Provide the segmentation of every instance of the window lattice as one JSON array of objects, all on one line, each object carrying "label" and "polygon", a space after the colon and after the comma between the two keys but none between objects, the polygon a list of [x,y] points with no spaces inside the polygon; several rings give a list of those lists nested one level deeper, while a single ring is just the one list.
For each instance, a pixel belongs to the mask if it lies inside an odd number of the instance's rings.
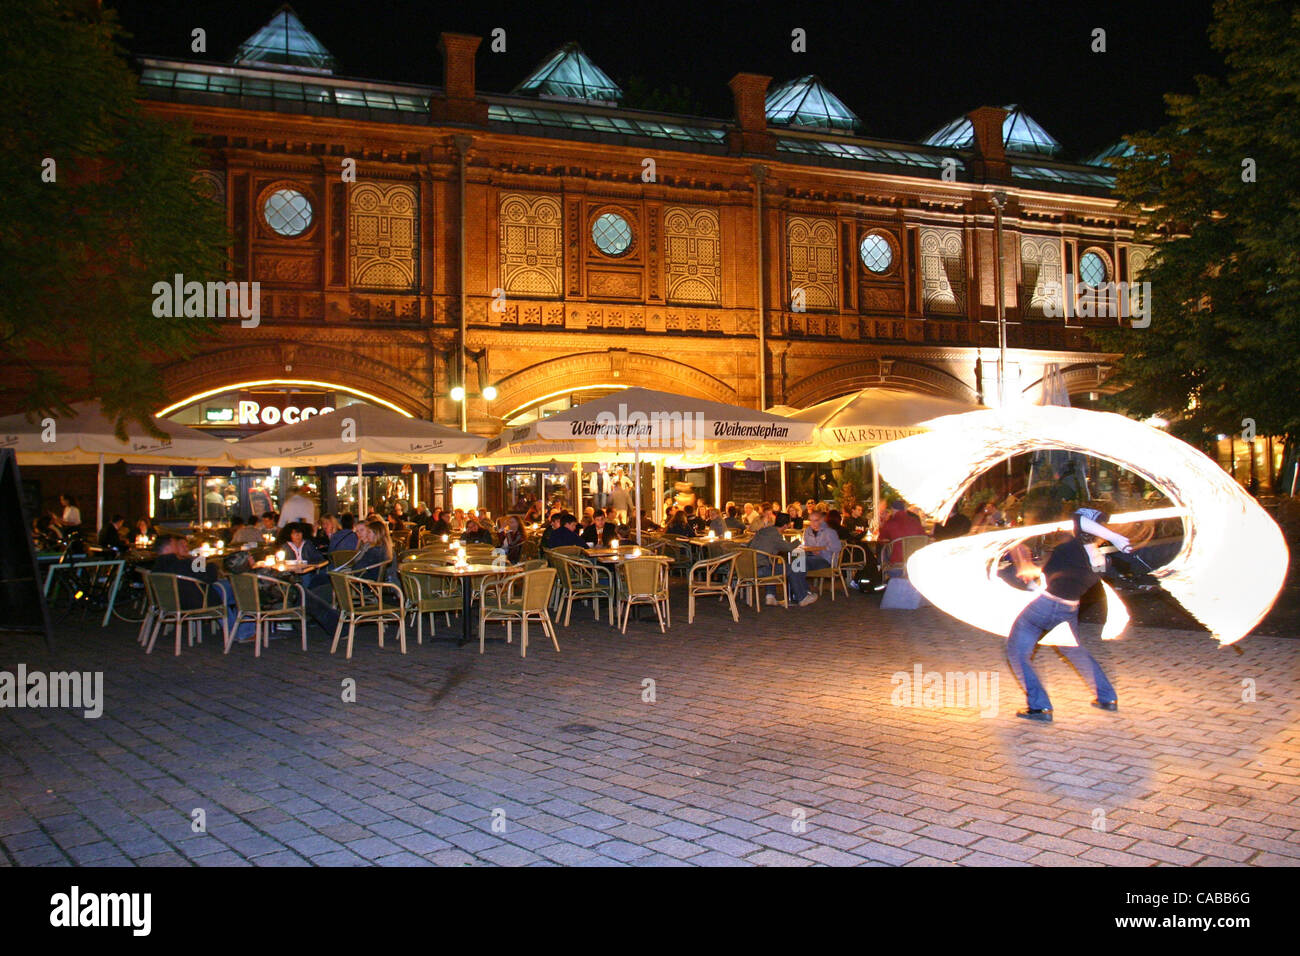
[{"label": "window lattice", "polygon": [[666,260],[667,299],[671,302],[713,304],[720,304],[721,257],[720,252],[720,230],[718,213],[714,210],[670,207],[665,210],[664,221]]},{"label": "window lattice", "polygon": [[835,223],[829,219],[792,216],[787,221],[789,272],[791,299],[795,299],[796,290],[803,289],[804,306],[808,309],[832,309],[838,306],[838,261]]},{"label": "window lattice", "polygon": [[562,293],[562,215],[559,201],[553,197],[506,194],[501,197],[499,213],[499,236],[502,288],[508,293],[529,296],[559,297]]},{"label": "window lattice", "polygon": [[361,182],[353,185],[349,193],[349,277],[351,286],[363,288],[410,289],[417,285],[417,228],[418,192],[414,185]]},{"label": "window lattice", "polygon": [[1023,237],[1021,241],[1021,252],[1023,283],[1027,315],[1042,317],[1051,310],[1057,315],[1061,315],[1062,275],[1060,244],[1056,238]]},{"label": "window lattice", "polygon": [[966,272],[961,231],[956,229],[923,228],[920,237],[920,249],[923,309],[927,312],[949,314],[963,314],[966,310]]}]

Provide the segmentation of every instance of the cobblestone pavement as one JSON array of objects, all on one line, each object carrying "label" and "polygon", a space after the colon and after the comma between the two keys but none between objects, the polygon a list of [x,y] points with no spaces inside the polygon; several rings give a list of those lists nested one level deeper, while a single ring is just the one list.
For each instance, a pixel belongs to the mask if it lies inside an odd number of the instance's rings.
[{"label": "cobblestone pavement", "polygon": [[[1101,644],[1094,625],[1084,635],[1119,689],[1121,710],[1113,715],[1089,707],[1090,692],[1054,650],[1040,647],[1037,659],[1056,706],[1055,724],[1032,724],[1013,717],[1023,700],[996,639],[933,611],[882,611],[872,597],[855,593],[805,609],[743,608],[740,625],[709,601],[687,626],[684,595],[674,588],[672,629],[634,621],[624,637],[579,607],[557,653],[534,632],[527,659],[498,639],[483,654],[448,641],[379,649],[371,627],[362,632],[352,662],[328,655],[328,642],[315,631],[306,655],[293,639],[276,640],[259,661],[246,644],[223,656],[218,638],[173,657],[164,647],[144,656],[129,625],[60,627],[55,655],[31,635],[0,635],[0,670],[103,670],[106,709],[99,720],[68,710],[0,709],[0,864],[201,865],[507,864],[652,865],[1009,865],[1300,864],[1300,641],[1274,637],[1247,637],[1239,654],[1197,634],[1141,628],[1121,642]],[[926,672],[998,675],[992,707],[894,706],[896,671],[911,675]],[[356,702],[342,701],[344,678],[356,679]],[[194,810],[203,810],[207,832],[193,832]]]}]

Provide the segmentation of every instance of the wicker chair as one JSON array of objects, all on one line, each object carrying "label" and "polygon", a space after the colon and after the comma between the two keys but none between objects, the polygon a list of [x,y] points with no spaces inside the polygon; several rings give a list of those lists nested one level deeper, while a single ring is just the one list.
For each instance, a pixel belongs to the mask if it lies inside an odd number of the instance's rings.
[{"label": "wicker chair", "polygon": [[[330,571],[329,576],[340,615],[330,652],[335,654],[344,624],[348,624],[347,660],[351,658],[356,624],[372,622],[378,624],[379,646],[384,647],[384,621],[393,621],[398,624],[401,653],[406,654],[405,627],[405,599],[400,588],[395,585]],[[389,592],[397,594],[395,601]]]},{"label": "wicker chair", "polygon": [[426,565],[414,564],[398,570],[406,603],[406,613],[414,616],[417,629],[417,644],[422,644],[423,620],[425,615],[429,615],[431,639],[436,632],[434,615],[440,612],[444,613],[446,623],[450,627],[450,612],[462,610],[462,598],[459,583],[452,577],[437,574],[437,569]]},{"label": "wicker chair", "polygon": [[619,574],[621,586],[619,590],[619,603],[622,614],[621,631],[625,633],[632,606],[638,604],[652,604],[655,608],[661,632],[665,632],[665,625],[670,626],[670,610],[668,585],[670,561],[660,557],[640,557],[627,559],[619,564]]},{"label": "wicker chair", "polygon": [[[789,596],[788,585],[785,573],[786,559],[784,555],[775,555],[742,547],[734,551],[735,559],[736,591],[745,590],[747,602],[752,603],[761,614],[762,601],[762,588],[769,585],[779,589],[782,595],[780,602],[784,607],[789,608]],[[766,573],[760,573],[759,569],[762,558],[770,562],[770,570]]]},{"label": "wicker chair", "polygon": [[692,566],[688,576],[688,624],[693,623],[696,598],[705,596],[718,595],[726,597],[734,622],[740,621],[735,598],[737,587],[735,573],[736,551],[721,556],[701,561]]},{"label": "wicker chair", "polygon": [[353,560],[359,552],[357,549],[337,549],[329,552],[328,557],[331,568],[336,568]]},{"label": "wicker chair", "polygon": [[847,583],[843,575],[842,563],[843,553],[843,546],[834,553],[829,567],[810,570],[806,572],[806,578],[810,581],[816,581],[818,585],[818,595],[823,593],[824,583],[829,580],[831,585],[831,600],[835,600],[835,585],[838,580],[847,596],[848,590]]},{"label": "wicker chair", "polygon": [[[213,603],[210,587],[207,582],[188,576],[152,572],[149,577],[150,587],[158,602],[159,612],[154,622],[146,652],[151,654],[159,633],[164,633],[168,625],[175,628],[175,655],[179,656],[181,652],[181,625],[185,623],[188,627],[188,644],[193,647],[197,627],[204,621],[219,622],[225,642],[229,643],[229,629],[227,623],[227,607],[221,603]],[[189,582],[199,589],[202,596],[202,604],[199,608],[184,609],[180,599],[180,582]]]},{"label": "wicker chair", "polygon": [[845,586],[846,594],[850,580],[856,578],[858,574],[871,560],[870,553],[864,545],[847,543],[842,546],[840,563],[841,573],[841,579]]},{"label": "wicker chair", "polygon": [[605,600],[608,604],[611,626],[615,621],[615,590],[611,576],[606,575],[601,581],[601,573],[606,570],[583,560],[565,557],[552,550],[549,557],[559,574],[560,584],[558,592],[560,606],[564,606],[564,626],[569,626],[573,602],[589,599],[592,603],[594,619],[600,620],[600,601]]},{"label": "wicker chair", "polygon": [[[273,577],[246,573],[231,576],[237,611],[234,626],[226,637],[224,653],[229,653],[235,632],[242,621],[251,620],[255,623],[255,657],[259,657],[263,646],[269,646],[269,624],[279,621],[298,621],[301,625],[302,651],[307,652],[307,622],[305,592],[301,584],[283,581]],[[277,595],[272,602],[266,602],[262,589],[263,585]],[[294,604],[291,599],[296,589],[299,603]]]},{"label": "wicker chair", "polygon": [[480,654],[484,653],[486,622],[491,621],[505,621],[507,629],[507,643],[512,642],[512,624],[517,621],[521,626],[521,657],[526,656],[528,641],[528,622],[533,619],[541,623],[544,633],[551,638],[557,652],[560,650],[556,633],[549,614],[549,600],[558,572],[549,566],[538,569],[524,572],[496,582],[490,591],[486,586],[480,591],[481,609],[479,624]]},{"label": "wicker chair", "polygon": [[[887,581],[891,576],[900,577],[906,577],[906,562],[911,555],[921,548],[931,543],[930,538],[925,535],[911,535],[900,538],[881,547],[880,552],[880,565],[883,579]],[[892,560],[895,545],[899,546],[902,551],[901,559],[897,561]]]}]

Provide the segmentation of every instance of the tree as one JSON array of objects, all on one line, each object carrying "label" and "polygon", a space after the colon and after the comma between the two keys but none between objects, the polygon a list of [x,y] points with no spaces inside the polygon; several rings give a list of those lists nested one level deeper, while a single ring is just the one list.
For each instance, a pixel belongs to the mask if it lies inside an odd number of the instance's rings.
[{"label": "tree", "polygon": [[1217,433],[1241,433],[1253,423],[1252,434],[1300,437],[1300,185],[1300,8],[1273,0],[1219,0],[1209,36],[1228,67],[1225,78],[1197,77],[1195,95],[1166,95],[1168,123],[1155,132],[1130,135],[1131,154],[1118,161],[1117,195],[1143,222],[1139,235],[1156,249],[1140,279],[1151,283],[1150,327],[1098,333],[1099,346],[1124,354],[1114,371],[1125,388],[1113,398],[1125,411],[1168,418],[1175,433],[1196,444]]},{"label": "tree", "polygon": [[7,362],[0,384],[0,403],[32,413],[66,412],[70,401],[97,397],[124,436],[127,421],[148,423],[163,397],[159,363],[183,358],[212,325],[207,319],[155,317],[153,286],[180,273],[188,282],[224,279],[229,239],[222,212],[193,182],[203,159],[186,128],[145,115],[137,99],[137,83],[118,42],[124,36],[111,12],[101,12],[96,4],[71,0],[30,0],[22,5],[7,1],[0,22],[0,145],[7,173],[0,194],[0,341]]},{"label": "tree", "polygon": [[674,84],[666,89],[652,85],[651,81],[643,75],[633,73],[622,83],[623,95],[621,105],[626,108],[694,116],[700,116],[702,109],[696,96],[691,89]]}]

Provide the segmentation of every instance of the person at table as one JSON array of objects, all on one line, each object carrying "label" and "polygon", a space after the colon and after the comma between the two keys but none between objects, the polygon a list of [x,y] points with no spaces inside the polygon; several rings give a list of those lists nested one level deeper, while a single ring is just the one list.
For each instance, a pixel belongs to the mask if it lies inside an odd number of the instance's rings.
[{"label": "person at table", "polygon": [[793,501],[788,506],[786,512],[789,519],[789,527],[793,530],[797,530],[801,531],[804,527],[805,521],[803,514],[803,509],[799,502]]},{"label": "person at table", "polygon": [[500,547],[506,551],[506,555],[511,564],[520,561],[521,552],[526,536],[518,514],[510,514],[505,519],[505,528],[501,536]]},{"label": "person at table", "polygon": [[791,598],[804,607],[816,601],[818,596],[815,592],[809,591],[806,584],[806,572],[831,567],[842,546],[842,541],[837,532],[826,523],[826,513],[814,509],[803,532],[802,543],[804,550],[803,573],[796,576],[798,562],[792,560],[789,574]]},{"label": "person at table", "polygon": [[[286,557],[290,562],[311,565],[318,565],[327,563],[326,559],[316,547],[313,541],[306,536],[307,526],[300,522],[289,526],[289,538],[285,543]],[[303,576],[302,584],[306,588],[314,587],[318,581],[319,571],[313,570]]]},{"label": "person at table", "polygon": [[726,530],[730,530],[735,534],[743,533],[746,529],[746,525],[740,516],[740,509],[733,503],[728,503],[726,511],[726,515],[723,521]]},{"label": "person at table", "polygon": [[533,500],[523,516],[523,524],[543,523],[544,509],[541,502]]},{"label": "person at table", "polygon": [[665,527],[665,533],[681,537],[691,537],[693,532],[684,509],[674,508]]},{"label": "person at table", "polygon": [[451,514],[448,520],[448,533],[458,535],[465,530],[465,526],[466,518],[464,510],[460,508],[456,508]]},{"label": "person at table", "polygon": [[43,514],[33,520],[33,538],[34,546],[37,551],[56,551],[62,549],[64,543],[53,516],[49,514]]},{"label": "person at table", "polygon": [[866,537],[869,533],[869,520],[866,516],[863,505],[859,503],[855,503],[843,524],[845,540],[855,544],[864,545]]},{"label": "person at table", "polygon": [[[788,514],[770,511],[763,513],[763,525],[754,535],[748,547],[761,553],[756,559],[757,569],[760,575],[771,575],[773,563],[762,555],[788,555],[790,551],[797,547],[797,543],[784,537],[782,532],[788,525],[790,520]],[[793,575],[798,574],[801,585],[800,596],[807,591],[802,572],[792,572],[787,561],[786,568],[787,579],[791,582],[791,599],[794,597]],[[764,600],[767,605],[778,605],[775,586],[767,586]]]},{"label": "person at table", "polygon": [[329,540],[338,528],[338,521],[336,516],[332,514],[322,514],[320,523],[311,539],[317,550],[323,554],[327,553],[329,549]]},{"label": "person at table", "polygon": [[594,522],[595,512],[595,507],[589,506],[584,509],[581,524],[583,529],[591,526]]},{"label": "person at table", "polygon": [[75,496],[69,493],[59,495],[60,510],[59,514],[53,517],[54,524],[59,527],[62,535],[66,539],[75,531],[79,531],[82,523],[81,513],[77,505]]},{"label": "person at table", "polygon": [[[349,565],[348,573],[372,580],[379,580],[379,566],[393,560],[393,547],[386,522],[381,518],[366,523],[357,529],[359,545],[362,549]],[[395,573],[390,565],[388,577],[391,579]]]},{"label": "person at table", "polygon": [[[150,569],[152,573],[172,574],[201,581],[209,585],[209,603],[218,602],[227,607],[227,627],[233,629],[238,611],[232,586],[229,581],[219,577],[219,563],[215,561],[205,562],[200,569],[196,569],[186,538],[165,533],[158,536],[155,543],[155,559]],[[203,591],[192,581],[182,580],[177,582],[177,593],[181,608],[189,610],[204,606]],[[242,642],[253,638],[256,630],[254,622],[246,621],[234,632],[234,638]]]},{"label": "person at table", "polygon": [[481,526],[477,517],[471,516],[466,519],[465,531],[461,534],[459,540],[466,544],[477,544],[494,545],[493,537],[490,530]]},{"label": "person at table", "polygon": [[450,534],[450,524],[444,511],[441,507],[435,507],[432,513],[428,525],[428,530],[433,534],[438,536]]},{"label": "person at table", "polygon": [[643,510],[641,513],[641,526],[643,531],[657,532],[662,530],[662,526],[655,521],[649,511]]},{"label": "person at table", "polygon": [[278,527],[283,528],[292,523],[304,523],[313,527],[317,522],[318,506],[314,499],[309,496],[309,488],[304,484],[299,484],[285,502],[278,520]]},{"label": "person at table", "polygon": [[585,547],[585,543],[578,531],[579,522],[575,514],[565,512],[559,516],[560,527],[552,532],[548,540],[547,548],[552,549],[567,546]]},{"label": "person at table", "polygon": [[555,532],[561,528],[563,512],[553,512],[549,517],[543,529],[539,543],[539,551],[544,554],[551,546],[551,540]]},{"label": "person at table", "polygon": [[258,545],[263,543],[262,532],[258,527],[246,524],[241,516],[236,515],[231,518],[231,533],[230,546],[236,548],[242,548],[245,544]]},{"label": "person at table", "polygon": [[843,524],[842,513],[837,509],[832,508],[826,512],[826,525],[835,531],[842,541],[847,537],[847,532]]},{"label": "person at table", "polygon": [[356,522],[353,513],[343,513],[338,520],[338,529],[330,536],[328,550],[332,552],[338,550],[355,550],[359,548],[359,542],[354,527]]},{"label": "person at table", "polygon": [[593,547],[608,547],[612,541],[618,538],[616,526],[609,520],[603,510],[594,512],[593,524],[584,529],[581,536],[585,545]]},{"label": "person at table", "polygon": [[761,508],[755,508],[752,512],[749,518],[746,522],[746,526],[745,530],[751,534],[756,533],[765,525],[764,512]]},{"label": "person at table", "polygon": [[889,515],[881,526],[879,537],[878,551],[884,560],[895,562],[902,560],[902,546],[898,543],[901,538],[926,534],[921,518],[907,510],[906,502],[902,499],[895,497],[888,502]]},{"label": "person at table", "polygon": [[115,556],[119,555],[129,549],[123,537],[125,530],[125,520],[123,516],[115,513],[107,525],[99,531],[98,542],[99,546]]},{"label": "person at table", "polygon": [[418,531],[428,528],[431,518],[431,514],[427,506],[422,502],[410,517],[408,523],[412,526],[418,537]]},{"label": "person at table", "polygon": [[406,514],[400,501],[395,502],[389,514],[386,519],[391,531],[400,531],[406,529],[408,525],[408,519]]},{"label": "person at table", "polygon": [[719,510],[715,509],[710,509],[710,515],[707,530],[711,531],[719,538],[724,538],[727,531],[731,530],[729,526]]}]

